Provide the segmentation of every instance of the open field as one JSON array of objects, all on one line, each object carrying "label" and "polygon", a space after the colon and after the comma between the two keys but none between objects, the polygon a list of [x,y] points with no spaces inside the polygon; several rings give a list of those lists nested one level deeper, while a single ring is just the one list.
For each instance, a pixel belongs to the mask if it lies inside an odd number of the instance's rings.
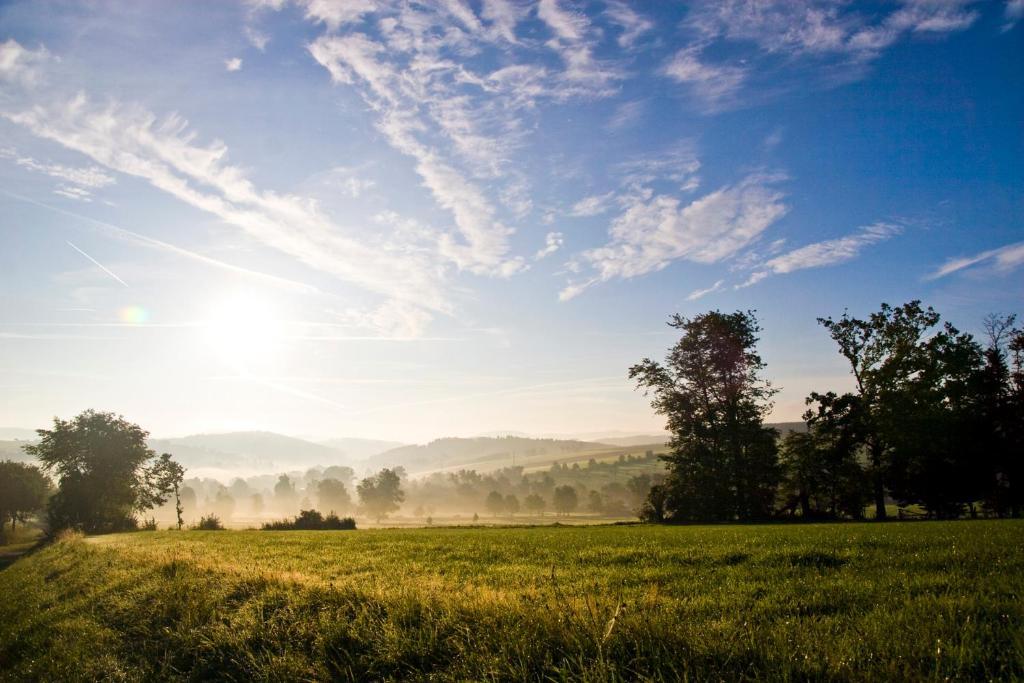
[{"label": "open field", "polygon": [[1024,525],[1020,521],[928,523],[671,527],[639,526],[436,529],[339,532],[148,532],[61,541],[22,558],[0,573],[0,678],[7,680],[328,680],[332,679],[529,680],[701,679],[1002,680],[1024,678]]}]

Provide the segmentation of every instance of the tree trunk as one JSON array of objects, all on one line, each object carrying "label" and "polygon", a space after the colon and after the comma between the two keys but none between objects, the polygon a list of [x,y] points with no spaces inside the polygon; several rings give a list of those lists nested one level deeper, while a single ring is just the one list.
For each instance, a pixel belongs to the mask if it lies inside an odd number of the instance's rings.
[{"label": "tree trunk", "polygon": [[800,498],[801,515],[804,519],[808,519],[810,517],[811,513],[809,498],[808,494],[805,490],[801,490],[799,498]]}]

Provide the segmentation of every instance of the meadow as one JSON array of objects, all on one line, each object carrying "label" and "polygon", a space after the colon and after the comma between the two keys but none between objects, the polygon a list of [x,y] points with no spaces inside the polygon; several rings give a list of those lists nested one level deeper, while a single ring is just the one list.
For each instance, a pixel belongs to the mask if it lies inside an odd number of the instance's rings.
[{"label": "meadow", "polygon": [[375,680],[1010,680],[1024,677],[1024,522],[982,520],[953,522],[849,523],[814,525],[631,526],[393,529],[330,532],[160,531],[92,537],[68,536],[21,558],[0,572],[0,680],[249,680],[272,681]]}]

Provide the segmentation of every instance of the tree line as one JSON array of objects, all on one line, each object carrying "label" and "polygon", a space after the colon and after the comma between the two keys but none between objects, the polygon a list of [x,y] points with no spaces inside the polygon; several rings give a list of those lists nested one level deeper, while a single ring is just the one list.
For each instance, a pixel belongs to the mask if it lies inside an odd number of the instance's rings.
[{"label": "tree line", "polygon": [[884,304],[868,317],[818,318],[850,367],[855,386],[851,392],[816,391],[807,396],[806,432],[781,435],[763,425],[777,390],[763,376],[766,365],[756,350],[760,328],[754,312],[708,312],[688,319],[675,314],[668,323],[682,333],[662,364],[647,358],[630,368],[629,375],[652,399],[652,407],[667,418],[671,452],[663,457],[669,472],[664,482],[650,488],[641,516],[654,521],[719,521],[767,519],[780,516],[811,518],[887,518],[889,501],[901,507],[917,506],[930,518],[952,518],[965,515],[1021,516],[1024,490],[1024,335],[1013,316],[987,316],[984,344],[941,319],[939,313],[915,300],[897,307]]},{"label": "tree line", "polygon": [[[18,521],[25,521],[32,514],[45,509],[47,528],[52,532],[72,528],[87,533],[105,533],[140,529],[140,515],[173,501],[177,529],[183,528],[185,507],[195,504],[195,492],[183,484],[185,469],[167,453],[159,454],[147,446],[148,432],[119,415],[88,409],[69,421],[55,418],[53,428],[36,430],[40,441],[23,447],[26,452],[38,459],[40,466],[6,461],[0,462],[0,536],[4,535],[9,521],[13,532]],[[399,472],[393,469],[385,469],[359,482],[356,488],[363,512],[378,520],[397,510],[404,499]],[[329,512],[343,512],[351,500],[343,482],[328,478],[318,481],[316,491],[320,502]],[[275,486],[275,495],[284,500],[295,500],[294,484],[283,474]],[[215,502],[230,509],[235,505],[233,499],[222,486]],[[212,526],[219,526],[219,517],[214,513],[204,518]],[[155,519],[141,521],[145,528],[156,528]],[[55,475],[57,483],[55,489],[48,475]]]}]

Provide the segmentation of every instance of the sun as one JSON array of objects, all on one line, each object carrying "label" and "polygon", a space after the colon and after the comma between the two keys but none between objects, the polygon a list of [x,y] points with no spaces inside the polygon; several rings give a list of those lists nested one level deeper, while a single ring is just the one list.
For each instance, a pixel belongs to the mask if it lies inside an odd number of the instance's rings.
[{"label": "sun", "polygon": [[272,304],[268,299],[246,292],[234,292],[217,299],[210,307],[203,328],[205,341],[222,359],[234,365],[243,366],[270,360],[278,351],[281,339],[282,325]]}]

